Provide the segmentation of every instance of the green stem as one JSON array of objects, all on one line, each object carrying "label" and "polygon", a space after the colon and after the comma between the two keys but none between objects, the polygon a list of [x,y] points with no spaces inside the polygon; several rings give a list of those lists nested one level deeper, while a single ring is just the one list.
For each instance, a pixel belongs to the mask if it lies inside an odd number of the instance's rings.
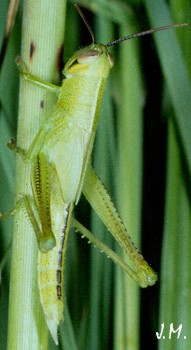
[{"label": "green stem", "polygon": [[[48,345],[48,332],[46,327],[39,300],[37,281],[37,245],[33,230],[23,212],[24,211],[16,212],[15,219],[13,238],[9,312],[8,349],[30,350],[47,349]],[[21,55],[28,68],[31,73],[54,83],[58,83],[59,73],[58,64],[60,56],[64,33],[65,12],[66,2],[63,0],[58,0],[54,2],[47,0],[38,1],[25,0],[23,6],[22,50]],[[17,142],[18,146],[24,149],[28,149],[45,116],[50,110],[55,100],[52,94],[48,93],[43,90],[21,80],[18,129]],[[30,178],[31,164],[25,164],[18,155],[16,171],[16,194],[31,194],[31,183]]]},{"label": "green stem", "polygon": [[[120,70],[119,70],[121,93],[121,98],[120,109],[118,119],[119,160],[118,165],[118,195],[119,211],[126,226],[136,246],[140,246],[141,201],[142,160],[142,109],[143,89],[139,64],[139,54],[137,42],[132,40],[128,43],[128,47],[124,45],[119,46],[120,56]],[[140,308],[139,288],[117,269],[115,279],[115,349],[120,350],[127,349],[138,350],[140,342],[139,327],[139,306]],[[134,20],[129,19],[125,26],[121,26],[120,38],[128,33],[133,33],[137,31],[134,25]]]}]

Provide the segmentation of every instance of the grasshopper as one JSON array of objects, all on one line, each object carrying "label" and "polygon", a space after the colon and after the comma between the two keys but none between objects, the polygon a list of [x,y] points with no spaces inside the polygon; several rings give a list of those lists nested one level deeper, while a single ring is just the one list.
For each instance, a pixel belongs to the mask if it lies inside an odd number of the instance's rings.
[{"label": "grasshopper", "polygon": [[[78,51],[68,60],[63,71],[64,78],[60,87],[56,86],[30,74],[21,58],[17,58],[17,63],[22,78],[27,82],[56,93],[58,97],[56,105],[43,123],[28,150],[24,150],[18,147],[13,139],[7,145],[21,156],[24,162],[30,161],[32,165],[31,182],[33,196],[21,195],[14,208],[6,215],[1,214],[1,218],[6,218],[9,214],[13,215],[16,211],[24,209],[34,229],[39,248],[38,261],[38,282],[40,298],[47,325],[56,344],[58,344],[57,328],[63,317],[63,282],[64,260],[69,232],[72,226],[115,262],[121,266],[139,286],[143,288],[154,285],[157,280],[157,276],[134,245],[105,187],[92,168],[91,157],[105,85],[113,63],[112,55],[108,52],[108,47],[129,39],[161,30],[181,26],[177,25],[162,27],[131,35],[114,41],[105,45],[101,44],[95,44],[93,35],[89,25],[85,22],[92,36],[92,44]],[[82,192],[108,229],[130,258],[135,268],[130,267],[113,251],[104,244],[96,239],[94,235],[73,217],[73,209],[77,205]],[[83,19],[83,14],[79,11]]]}]

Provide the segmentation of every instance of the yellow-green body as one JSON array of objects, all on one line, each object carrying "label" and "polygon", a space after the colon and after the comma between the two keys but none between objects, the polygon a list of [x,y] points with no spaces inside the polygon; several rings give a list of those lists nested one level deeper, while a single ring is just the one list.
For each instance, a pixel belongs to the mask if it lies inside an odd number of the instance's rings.
[{"label": "yellow-green body", "polygon": [[[42,128],[46,133],[39,139],[39,133],[37,136],[36,147],[40,146],[38,152],[38,156],[42,154],[46,161],[47,169],[41,173],[41,182],[46,182],[47,173],[50,173],[49,190],[48,197],[46,192],[47,204],[45,200],[43,210],[39,205],[39,210],[45,213],[45,227],[49,220],[49,212],[46,216],[46,208],[50,206],[51,225],[47,228],[52,229],[56,242],[55,247],[45,254],[39,251],[38,262],[38,279],[41,302],[45,313],[45,317],[49,328],[56,343],[57,343],[57,327],[63,316],[63,297],[62,292],[64,256],[73,205],[77,203],[81,193],[88,163],[91,155],[101,104],[97,104],[98,100],[102,99],[103,92],[110,66],[109,61],[107,65],[107,58],[104,56],[101,63],[96,71],[91,69],[91,64],[83,65],[79,73],[75,64],[71,58],[73,66],[65,69],[66,79],[63,80],[62,85],[59,91],[58,101],[52,112],[51,116],[46,120]],[[33,193],[38,192],[38,187],[34,181],[35,177],[33,175]],[[42,191],[40,191],[40,198],[42,195]],[[39,165],[41,169],[41,161]]]},{"label": "yellow-green body", "polygon": [[[73,207],[78,201],[82,191],[84,178],[86,174],[87,167],[92,151],[95,134],[98,122],[102,98],[106,81],[111,65],[108,59],[105,47],[100,45],[95,47],[93,43],[90,47],[80,51],[72,57],[66,65],[64,73],[66,77],[58,91],[58,100],[50,116],[46,119],[28,152],[28,157],[33,159],[33,173],[32,177],[33,191],[41,222],[43,239],[41,245],[41,250],[44,252],[39,251],[38,262],[38,280],[41,303],[43,307],[47,324],[56,343],[57,343],[57,328],[63,316],[63,297],[62,293],[64,257],[69,228],[71,225],[71,215]],[[91,52],[93,56],[91,63],[88,55],[87,64],[79,63],[76,61],[79,56],[84,60],[84,53]],[[47,246],[47,236],[48,238],[48,244],[55,244],[54,248],[46,252]],[[95,63],[94,59],[96,59],[96,67],[94,67]],[[98,59],[98,52],[101,53]]]},{"label": "yellow-green body", "polygon": [[[33,226],[39,246],[38,263],[38,282],[40,297],[47,325],[56,344],[58,344],[57,333],[57,328],[63,317],[63,283],[64,261],[67,240],[70,227],[74,227],[81,232],[102,251],[120,265],[142,288],[153,285],[157,279],[156,275],[140,254],[128,235],[125,227],[119,216],[111,199],[104,186],[91,167],[91,157],[95,135],[98,123],[104,89],[113,61],[105,46],[100,44],[93,44],[76,52],[66,65],[64,71],[65,78],[59,88],[27,73],[23,63],[19,58],[17,62],[23,79],[33,84],[56,92],[58,99],[51,113],[45,120],[31,145],[27,151],[22,150],[12,142],[8,145],[23,157],[24,161],[32,162],[31,182],[33,191],[33,197],[23,195],[16,205],[16,209],[12,213],[20,207],[24,208]],[[92,206],[115,238],[130,257],[134,266],[134,270],[126,264],[111,250],[98,240],[76,220],[72,216],[73,208],[78,202],[82,191]]]}]

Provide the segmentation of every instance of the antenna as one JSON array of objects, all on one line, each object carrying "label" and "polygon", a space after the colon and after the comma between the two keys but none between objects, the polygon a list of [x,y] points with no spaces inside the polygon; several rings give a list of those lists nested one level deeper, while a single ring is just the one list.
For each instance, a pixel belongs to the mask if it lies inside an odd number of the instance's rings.
[{"label": "antenna", "polygon": [[106,44],[106,47],[109,47],[117,44],[130,39],[142,36],[156,32],[164,30],[166,30],[181,27],[187,26],[189,24],[185,23],[182,23],[184,24],[174,24],[160,27],[148,30],[133,34],[115,40]]},{"label": "antenna", "polygon": [[92,39],[92,42],[94,45],[95,41],[95,40],[92,28],[91,27],[85,17],[81,9],[78,4],[73,5],[77,8],[76,9],[78,12],[83,21],[87,28],[90,34]]}]

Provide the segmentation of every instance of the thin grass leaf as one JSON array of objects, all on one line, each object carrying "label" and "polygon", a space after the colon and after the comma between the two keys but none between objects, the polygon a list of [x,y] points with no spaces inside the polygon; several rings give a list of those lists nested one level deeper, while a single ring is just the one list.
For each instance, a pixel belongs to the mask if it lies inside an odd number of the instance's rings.
[{"label": "thin grass leaf", "polygon": [[[172,30],[167,33],[163,32],[155,36],[156,43],[164,76],[168,87],[170,96],[175,113],[176,121],[185,153],[189,174],[191,174],[191,140],[190,136],[191,124],[191,98],[190,100],[191,92],[191,83],[185,65],[184,59],[177,41],[175,31]],[[146,7],[153,27],[168,23],[172,23],[172,19],[170,15],[169,10],[164,1],[156,2],[145,0]],[[185,28],[182,30],[190,30]]]},{"label": "thin grass leaf", "polygon": [[[0,183],[0,210],[4,212],[9,210],[14,199],[14,187],[15,165],[15,155],[10,152],[6,146],[7,142],[11,136],[15,135],[16,123],[17,116],[18,100],[17,96],[18,92],[18,76],[14,62],[14,58],[18,52],[19,48],[18,34],[20,30],[19,14],[18,16],[18,21],[12,32],[5,54],[3,64],[1,67],[0,76],[0,172],[1,176]],[[7,346],[7,334],[8,314],[10,267],[12,232],[12,220],[8,220],[0,223],[0,256],[1,262],[4,261],[3,267],[1,272],[0,307],[1,320],[0,321],[1,336],[0,341],[0,348],[5,349]],[[2,2],[0,7],[1,19],[1,43],[5,32],[5,25],[7,14],[8,2]]]},{"label": "thin grass leaf", "polygon": [[[161,339],[159,343],[159,349],[185,349],[189,349],[191,342],[189,327],[191,320],[189,310],[191,306],[191,298],[190,300],[191,286],[190,272],[191,262],[191,213],[190,202],[186,192],[183,173],[183,169],[181,165],[181,157],[177,141],[175,129],[171,122],[169,126],[168,164],[167,175],[166,209],[163,246],[161,281],[161,300],[160,311],[159,328],[163,322],[165,326],[164,334],[166,341]],[[171,334],[172,339],[168,340],[169,338],[170,324],[172,324],[175,331],[181,324],[183,328],[179,340],[176,335]]]},{"label": "thin grass leaf", "polygon": [[[110,312],[112,289],[112,274],[113,266],[109,264],[106,258],[93,248],[91,250],[91,274],[93,277],[90,281],[90,305],[88,329],[87,349],[106,349],[111,346],[110,340],[108,336],[108,330],[111,329],[111,310]],[[111,97],[109,88],[110,84],[107,87],[104,98],[100,122],[96,138],[96,142],[94,152],[94,166],[101,179],[105,182],[107,187],[111,187],[114,171],[112,162],[115,139],[112,120],[113,120],[113,111],[111,107]],[[97,17],[95,27],[96,29],[95,34],[97,42],[107,42],[113,33],[112,23],[103,16],[100,10],[100,16]],[[111,247],[112,240],[103,224],[96,216],[95,213],[92,213],[92,232],[95,232],[97,237]]]},{"label": "thin grass leaf", "polygon": [[[159,322],[159,332],[162,330],[161,325],[164,324],[164,330],[158,343],[159,349],[188,349],[190,346],[189,330],[190,318],[189,310],[191,301],[190,296],[191,285],[190,280],[190,266],[191,258],[190,251],[191,223],[190,219],[191,215],[190,196],[189,186],[190,182],[190,136],[191,128],[190,119],[191,111],[190,98],[191,94],[189,76],[175,36],[171,33],[170,37],[165,39],[165,50],[162,50],[162,42],[156,37],[156,41],[160,56],[164,74],[166,78],[168,91],[167,97],[169,106],[169,93],[174,112],[168,114],[169,125],[168,130],[167,177],[164,233],[163,244],[163,251],[161,265],[162,267],[161,276],[160,315]],[[156,26],[156,21],[164,19],[170,21],[169,12],[164,2],[160,2],[161,10],[161,14],[157,3],[152,3],[146,0],[148,12]],[[188,46],[182,43],[186,43],[185,38],[190,36],[186,30],[185,35],[182,33],[177,33],[184,51],[188,55],[190,43],[187,40]],[[175,18],[180,18],[180,13],[174,10],[179,8],[180,4],[173,3],[173,13]],[[173,329],[177,330],[182,327],[179,340],[172,332],[169,324],[173,325]],[[188,2],[181,5],[181,8],[187,10],[190,6]],[[170,57],[169,64],[165,58],[166,53]],[[186,18],[187,14],[183,10],[182,17]]]},{"label": "thin grass leaf", "polygon": [[[116,176],[118,183],[118,196],[119,210],[131,236],[136,245],[140,246],[140,233],[141,205],[142,157],[142,110],[144,97],[143,94],[141,76],[139,68],[139,52],[137,42],[132,41],[118,47],[120,53],[117,70],[119,72],[117,77],[121,92],[120,96],[119,115],[117,120],[119,147],[119,153],[117,159],[118,169]],[[116,269],[115,290],[115,316],[114,320],[115,330],[115,349],[139,349],[140,342],[139,341],[139,289],[123,272]],[[133,33],[137,31],[132,20],[128,20],[125,26],[120,28],[120,38],[128,33]],[[123,259],[127,259],[123,253]]]},{"label": "thin grass leaf", "polygon": [[[132,11],[130,7],[124,0],[124,2],[120,2],[120,5],[118,0],[107,1],[107,0],[83,0],[79,2],[79,5],[90,10],[91,11],[96,14],[101,14],[107,21],[107,19],[114,22],[113,23],[121,24],[125,24],[127,16],[131,16],[132,15]],[[74,0],[71,2],[76,3]]]}]

